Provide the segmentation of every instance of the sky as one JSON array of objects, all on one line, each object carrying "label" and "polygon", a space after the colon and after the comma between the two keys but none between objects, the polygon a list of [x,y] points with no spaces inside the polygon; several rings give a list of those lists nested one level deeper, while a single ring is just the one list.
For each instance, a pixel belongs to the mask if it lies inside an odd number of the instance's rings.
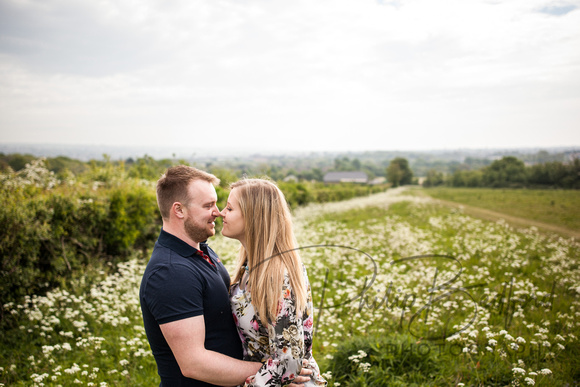
[{"label": "sky", "polygon": [[580,0],[234,0],[0,0],[0,143],[71,144],[184,147],[210,151],[337,151],[580,146]]}]

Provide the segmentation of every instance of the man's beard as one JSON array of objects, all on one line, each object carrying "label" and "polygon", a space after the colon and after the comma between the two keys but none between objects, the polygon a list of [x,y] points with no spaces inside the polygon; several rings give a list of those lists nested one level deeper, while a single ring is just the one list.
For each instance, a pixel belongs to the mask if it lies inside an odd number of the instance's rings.
[{"label": "man's beard", "polygon": [[190,217],[184,223],[185,231],[188,236],[195,242],[203,242],[210,237],[214,235],[207,227],[201,227],[195,223]]}]

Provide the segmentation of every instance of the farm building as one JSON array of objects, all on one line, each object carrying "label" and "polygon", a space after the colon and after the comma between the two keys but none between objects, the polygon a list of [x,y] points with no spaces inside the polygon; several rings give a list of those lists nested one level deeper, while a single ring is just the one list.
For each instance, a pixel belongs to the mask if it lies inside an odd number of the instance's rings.
[{"label": "farm building", "polygon": [[326,183],[363,183],[363,184],[368,182],[368,177],[366,173],[362,172],[356,172],[345,171],[341,172],[329,172],[324,175],[323,180]]}]

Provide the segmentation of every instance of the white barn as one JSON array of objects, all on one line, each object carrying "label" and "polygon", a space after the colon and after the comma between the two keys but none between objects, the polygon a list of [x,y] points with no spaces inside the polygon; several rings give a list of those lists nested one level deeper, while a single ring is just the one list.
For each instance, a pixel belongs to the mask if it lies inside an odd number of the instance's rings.
[{"label": "white barn", "polygon": [[339,172],[329,172],[324,175],[323,179],[324,183],[361,183],[365,184],[368,182],[368,178],[367,174],[363,172],[349,171],[343,171]]}]

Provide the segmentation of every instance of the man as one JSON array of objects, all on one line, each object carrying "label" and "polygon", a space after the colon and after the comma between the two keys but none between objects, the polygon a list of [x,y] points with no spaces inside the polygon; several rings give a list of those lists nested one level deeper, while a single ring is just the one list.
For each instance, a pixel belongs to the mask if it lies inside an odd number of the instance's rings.
[{"label": "man", "polygon": [[[140,289],[140,301],[146,333],[157,364],[162,386],[208,386],[215,385],[230,386],[243,384],[247,377],[256,373],[263,364],[242,361],[242,347],[231,312],[228,291],[230,283],[229,275],[217,256],[204,242],[215,233],[215,220],[220,214],[216,205],[217,197],[214,185],[220,182],[215,176],[191,167],[181,165],[169,168],[157,183],[157,199],[163,222],[163,227],[143,277]],[[294,382],[301,383],[310,379],[306,376],[299,376]],[[312,371],[304,369],[302,374],[307,375]]]}]

